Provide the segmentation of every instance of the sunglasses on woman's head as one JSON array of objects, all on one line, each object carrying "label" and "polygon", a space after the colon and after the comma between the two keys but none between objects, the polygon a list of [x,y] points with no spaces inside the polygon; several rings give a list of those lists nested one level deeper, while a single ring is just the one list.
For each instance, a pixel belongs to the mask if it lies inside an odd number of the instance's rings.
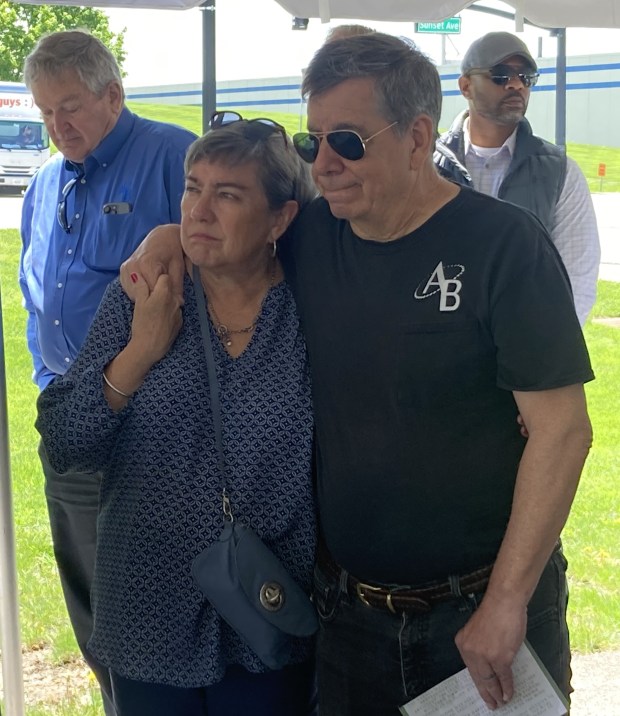
[{"label": "sunglasses on woman's head", "polygon": [[274,120],[267,118],[244,119],[237,111],[215,111],[210,118],[209,126],[212,130],[227,126],[239,122],[245,122],[250,132],[255,133],[255,137],[250,135],[250,138],[262,139],[270,135],[274,132],[278,132],[282,135],[285,145],[287,137],[285,128]]},{"label": "sunglasses on woman's head", "polygon": [[311,163],[315,161],[318,155],[321,141],[324,138],[335,153],[346,160],[355,161],[362,159],[366,150],[366,143],[396,125],[397,120],[367,138],[363,138],[356,132],[352,130],[335,130],[327,132],[319,132],[313,133],[303,132],[293,135],[293,144],[298,154],[304,161]]}]

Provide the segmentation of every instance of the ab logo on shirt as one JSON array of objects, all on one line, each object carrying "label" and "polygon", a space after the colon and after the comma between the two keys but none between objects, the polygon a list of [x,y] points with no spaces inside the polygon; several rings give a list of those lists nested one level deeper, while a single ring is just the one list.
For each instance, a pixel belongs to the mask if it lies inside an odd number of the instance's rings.
[{"label": "ab logo on shirt", "polygon": [[414,297],[419,300],[428,298],[438,293],[440,294],[439,309],[442,312],[448,312],[458,310],[460,303],[460,293],[462,286],[462,282],[458,279],[465,271],[465,266],[458,264],[448,264],[444,266],[441,260],[435,268],[427,281],[419,284],[414,293]]}]

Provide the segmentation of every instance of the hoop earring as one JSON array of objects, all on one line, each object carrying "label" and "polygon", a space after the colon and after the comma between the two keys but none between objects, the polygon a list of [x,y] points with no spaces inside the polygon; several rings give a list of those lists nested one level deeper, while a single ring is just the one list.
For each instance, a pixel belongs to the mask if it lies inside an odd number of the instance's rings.
[{"label": "hoop earring", "polygon": [[272,258],[276,258],[277,252],[277,243],[275,240],[272,244]]}]

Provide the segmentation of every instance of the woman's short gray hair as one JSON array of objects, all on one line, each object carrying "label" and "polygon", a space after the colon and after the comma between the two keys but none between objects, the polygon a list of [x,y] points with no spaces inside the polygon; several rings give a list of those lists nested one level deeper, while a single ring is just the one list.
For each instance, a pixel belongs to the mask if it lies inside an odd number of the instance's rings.
[{"label": "woman's short gray hair", "polygon": [[275,128],[271,133],[266,125],[257,128],[258,123],[241,120],[211,130],[193,142],[188,149],[185,160],[185,175],[189,174],[193,165],[204,160],[232,166],[254,163],[257,168],[257,175],[267,199],[269,207],[274,210],[281,208],[288,200],[296,200],[300,209],[312,200],[317,194],[309,169],[309,165],[301,160],[294,149],[290,138]]},{"label": "woman's short gray hair", "polygon": [[383,33],[376,32],[327,42],[316,52],[305,72],[302,84],[303,97],[317,96],[349,79],[362,78],[374,78],[379,110],[388,122],[398,122],[394,130],[402,135],[418,115],[425,114],[431,117],[436,134],[441,113],[442,94],[439,73],[431,60],[410,41]]},{"label": "woman's short gray hair", "polygon": [[122,89],[121,71],[113,54],[100,40],[87,32],[80,30],[54,32],[41,38],[27,57],[24,66],[24,82],[30,88],[39,78],[57,77],[67,70],[73,70],[81,81],[91,92],[100,97],[111,82],[117,82]]}]

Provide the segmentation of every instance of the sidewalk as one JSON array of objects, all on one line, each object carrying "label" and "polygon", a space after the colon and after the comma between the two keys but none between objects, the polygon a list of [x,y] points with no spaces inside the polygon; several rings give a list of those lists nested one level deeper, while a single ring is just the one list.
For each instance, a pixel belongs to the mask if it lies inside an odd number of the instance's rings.
[{"label": "sidewalk", "polygon": [[[620,281],[620,193],[605,193],[599,194],[593,193],[592,197],[597,218],[601,247],[601,262],[599,274],[600,279],[615,281]],[[620,716],[620,709],[617,715]]]},{"label": "sidewalk", "polygon": [[571,716],[620,716],[620,651],[595,653],[586,655],[573,655],[571,664],[573,672],[572,685],[574,692],[571,698]]}]

